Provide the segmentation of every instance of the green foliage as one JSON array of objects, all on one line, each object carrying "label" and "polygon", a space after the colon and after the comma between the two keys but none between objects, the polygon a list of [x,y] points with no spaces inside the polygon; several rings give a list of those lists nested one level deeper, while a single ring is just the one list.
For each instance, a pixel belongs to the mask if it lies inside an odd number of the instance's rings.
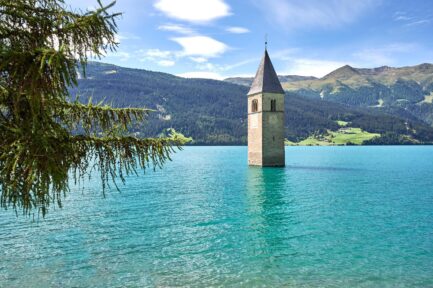
[{"label": "green foliage", "polygon": [[420,142],[419,141],[408,136],[396,134],[391,132],[387,132],[380,137],[376,137],[366,141],[362,144],[367,145],[413,145],[420,144]]},{"label": "green foliage", "polygon": [[44,216],[50,204],[57,203],[60,207],[63,194],[68,192],[70,171],[75,177],[75,181],[81,179],[94,169],[100,172],[103,188],[118,177],[123,181],[125,175],[136,172],[137,168],[158,167],[168,160],[173,149],[173,145],[178,145],[182,142],[176,134],[172,137],[140,139],[128,134],[132,124],[141,123],[151,110],[138,108],[113,108],[99,104],[94,105],[90,100],[87,104],[70,101],[69,88],[77,84],[77,70],[80,66],[84,75],[88,54],[100,58],[105,52],[116,49],[115,35],[117,31],[115,19],[121,14],[110,14],[108,11],[115,3],[104,6],[99,2],[99,8],[94,11],[69,11],[62,0],[0,0],[0,178],[1,206],[7,208],[22,209],[23,213],[29,213],[34,209],[39,209]]},{"label": "green foliage", "polygon": [[160,137],[168,137],[175,140],[182,145],[184,145],[193,142],[193,138],[191,137],[187,137],[181,133],[176,131],[174,128],[167,128],[161,133]]}]

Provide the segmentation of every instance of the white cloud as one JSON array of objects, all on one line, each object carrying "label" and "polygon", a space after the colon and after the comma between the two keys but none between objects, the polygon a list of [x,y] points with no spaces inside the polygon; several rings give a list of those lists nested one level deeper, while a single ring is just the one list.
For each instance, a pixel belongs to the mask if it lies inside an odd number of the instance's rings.
[{"label": "white cloud", "polygon": [[330,60],[326,59],[326,56],[322,58],[308,57],[304,51],[295,48],[277,51],[271,55],[272,58],[277,66],[281,67],[278,72],[280,75],[292,74],[296,75],[322,77],[336,69],[348,64],[355,67],[376,67],[386,65],[394,65],[398,64],[398,59],[401,59],[404,54],[411,54],[419,52],[421,48],[417,43],[391,43],[383,46],[377,45],[373,48],[360,49],[344,57],[334,58]]},{"label": "white cloud", "polygon": [[121,34],[117,34],[117,38],[115,39],[122,40],[137,40],[142,39],[138,36],[130,33],[123,33]]},{"label": "white cloud", "polygon": [[106,56],[108,57],[117,58],[121,61],[126,61],[130,59],[131,57],[130,53],[122,51],[117,51],[115,52],[109,52]]},{"label": "white cloud", "polygon": [[424,19],[420,20],[419,20],[411,22],[406,24],[405,26],[409,27],[410,26],[414,26],[423,24],[427,24],[430,23],[430,20]]},{"label": "white cloud", "polygon": [[259,63],[259,61],[258,59],[250,58],[251,59],[243,60],[238,62],[223,66],[223,68],[222,70],[226,71],[231,70],[235,68],[240,67],[246,65],[250,63]]},{"label": "white cloud", "polygon": [[225,44],[210,37],[206,36],[192,36],[190,37],[180,37],[170,39],[181,45],[183,49],[180,56],[189,56],[212,57],[216,57],[224,53],[228,50],[228,46]]},{"label": "white cloud", "polygon": [[[199,72],[191,72],[195,74],[186,74],[189,75],[200,75],[196,77],[193,78],[201,77],[204,75],[210,76],[204,78],[221,79],[227,78],[227,76],[223,77],[220,73],[227,74],[227,71],[229,71],[235,68],[248,64],[252,62],[258,62],[258,60],[256,59],[248,59],[242,61],[230,64],[226,64],[224,65],[207,62],[199,63],[194,67],[199,70],[201,71]],[[210,73],[211,74],[206,74],[206,73]]]},{"label": "white cloud", "polygon": [[160,60],[162,61],[158,61],[157,64],[164,67],[170,67],[175,65],[175,61],[169,60]]},{"label": "white cloud", "polygon": [[182,34],[193,34],[194,32],[195,31],[190,28],[186,27],[182,25],[174,24],[166,24],[158,27],[159,30],[174,32]]},{"label": "white cloud", "polygon": [[[221,80],[229,77],[226,72],[234,68],[245,65],[251,62],[257,62],[257,59],[248,59],[243,61],[242,61],[228,65],[222,65],[208,62],[202,63],[198,63],[195,68],[201,71],[196,71],[179,74],[178,76],[188,78],[204,78]],[[247,75],[250,76],[252,75]]]},{"label": "white cloud", "polygon": [[213,72],[219,70],[224,70],[218,65],[216,65],[212,63],[207,62],[209,63],[204,63],[197,65],[197,68],[201,70],[206,70],[210,72]]},{"label": "white cloud", "polygon": [[190,57],[190,61],[191,60],[197,63],[203,63],[208,61],[208,59],[204,57]]},{"label": "white cloud", "polygon": [[231,33],[238,34],[249,33],[250,31],[249,29],[242,27],[228,27],[226,30],[226,31]]},{"label": "white cloud", "polygon": [[412,19],[412,18],[407,16],[401,15],[397,16],[393,19],[396,21],[407,21]]},{"label": "white cloud", "polygon": [[407,27],[420,25],[429,23],[432,21],[428,18],[430,17],[417,17],[408,15],[406,12],[398,11],[394,13],[394,21],[401,22],[405,24],[403,25]]},{"label": "white cloud", "polygon": [[282,50],[276,51],[272,53],[271,57],[274,61],[274,65],[276,64],[283,68],[276,72],[280,75],[294,75],[309,76],[322,77],[336,69],[349,63],[346,62],[333,60],[318,59],[314,58],[305,57],[306,53],[298,48],[293,47]]},{"label": "white cloud", "polygon": [[289,1],[285,0],[255,0],[256,5],[264,11],[270,21],[275,21],[279,24],[288,29],[309,27],[335,28],[355,21],[365,12],[379,3],[381,1],[369,0],[356,1],[350,0],[335,0],[331,1],[315,0],[293,0]]},{"label": "white cloud", "polygon": [[170,51],[166,51],[158,49],[150,49],[143,51],[144,50],[140,50],[143,54],[144,52],[144,56],[152,58],[166,58],[170,57],[173,53]]},{"label": "white cloud", "polygon": [[313,59],[302,58],[298,59],[294,59],[288,63],[289,69],[284,72],[278,74],[285,75],[289,74],[294,75],[309,76],[322,77],[336,69],[347,64],[347,63],[336,61],[332,61]]},{"label": "white cloud", "polygon": [[272,53],[272,58],[279,59],[284,61],[287,60],[291,60],[298,54],[303,51],[301,49],[294,47],[290,47],[292,48],[288,48],[281,50],[276,51]]},{"label": "white cloud", "polygon": [[144,50],[142,49],[135,52],[137,56],[136,58],[140,59],[141,62],[148,61],[154,62],[160,66],[167,67],[174,66],[175,64],[174,57],[175,59],[175,53],[171,51],[162,50],[158,49],[150,49]]},{"label": "white cloud", "polygon": [[177,37],[170,40],[177,42],[182,48],[182,50],[175,51],[155,49],[141,49],[134,52],[137,58],[141,61],[151,61],[161,66],[168,67],[176,65],[176,60],[187,57],[192,61],[199,64],[196,68],[203,70],[216,70],[217,66],[208,62],[208,58],[217,57],[224,53],[228,49],[227,45],[212,38],[205,36],[191,36],[189,37]]},{"label": "white cloud", "polygon": [[230,15],[230,7],[222,0],[159,0],[153,5],[156,9],[162,12],[168,17],[180,20],[189,21],[187,22],[204,23],[209,22],[217,19],[223,17]]},{"label": "white cloud", "polygon": [[175,75],[180,77],[187,78],[200,78],[211,79],[222,80],[226,78],[219,74],[214,72],[209,72],[200,71],[196,72],[188,72]]}]

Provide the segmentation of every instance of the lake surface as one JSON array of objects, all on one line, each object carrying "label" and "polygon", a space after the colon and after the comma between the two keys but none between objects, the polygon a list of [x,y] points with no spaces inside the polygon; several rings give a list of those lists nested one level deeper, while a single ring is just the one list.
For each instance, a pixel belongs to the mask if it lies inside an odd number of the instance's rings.
[{"label": "lake surface", "polygon": [[173,160],[160,170],[129,178],[121,193],[112,190],[103,199],[97,178],[82,190],[72,189],[64,203],[64,209],[51,209],[47,218],[33,221],[23,216],[16,217],[12,211],[0,210],[0,287],[165,287],[169,286],[292,287],[433,287],[433,147],[414,147],[286,147],[286,168],[261,168],[247,167],[247,147],[188,147],[174,155]]}]

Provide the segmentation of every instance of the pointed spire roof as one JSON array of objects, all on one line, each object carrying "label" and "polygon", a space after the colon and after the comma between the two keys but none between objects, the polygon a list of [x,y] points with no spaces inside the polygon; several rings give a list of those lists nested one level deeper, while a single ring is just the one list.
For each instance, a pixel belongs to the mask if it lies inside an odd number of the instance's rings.
[{"label": "pointed spire roof", "polygon": [[259,93],[280,93],[284,94],[284,91],[281,85],[268,54],[267,49],[265,49],[265,52],[250,89],[247,95],[251,95]]}]

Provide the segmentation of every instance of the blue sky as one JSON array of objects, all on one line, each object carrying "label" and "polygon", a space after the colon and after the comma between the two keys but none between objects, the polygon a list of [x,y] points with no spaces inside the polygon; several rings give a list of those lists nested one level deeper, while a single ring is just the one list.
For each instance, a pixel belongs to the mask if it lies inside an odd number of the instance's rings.
[{"label": "blue sky", "polygon": [[[253,76],[263,53],[265,33],[268,35],[268,50],[278,74],[283,75],[289,74],[322,76],[341,66],[347,64],[357,67],[399,66],[414,65],[426,62],[433,62],[433,1],[409,0],[402,1],[392,0],[118,0],[112,12],[123,12],[123,16],[118,20],[119,32],[118,37],[120,45],[116,53],[110,53],[100,61],[122,66],[164,72],[186,77],[199,77],[220,79],[235,76]],[[97,0],[68,0],[72,6],[84,9],[94,7]]]}]

